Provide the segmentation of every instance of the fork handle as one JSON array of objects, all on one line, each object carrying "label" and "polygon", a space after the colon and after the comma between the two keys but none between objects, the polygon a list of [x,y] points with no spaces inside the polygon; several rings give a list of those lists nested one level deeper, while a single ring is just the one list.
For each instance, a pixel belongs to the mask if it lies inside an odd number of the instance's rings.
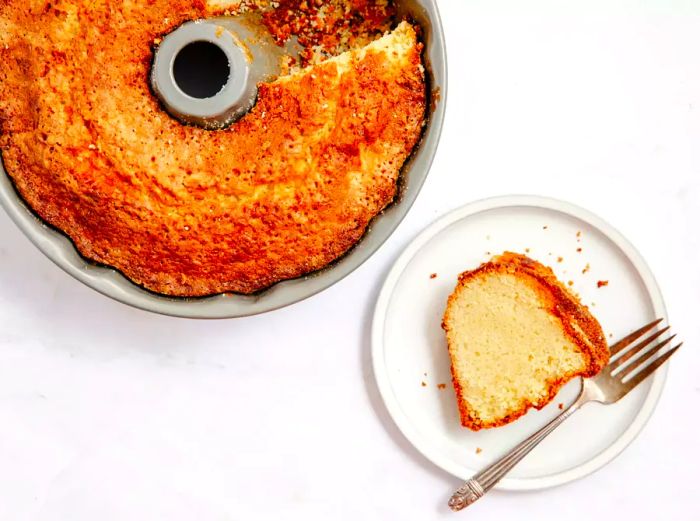
[{"label": "fork handle", "polygon": [[455,512],[463,509],[475,502],[482,497],[490,490],[519,462],[528,454],[546,437],[581,407],[580,396],[572,405],[541,429],[519,444],[498,460],[474,476],[455,492],[449,501],[448,505]]}]

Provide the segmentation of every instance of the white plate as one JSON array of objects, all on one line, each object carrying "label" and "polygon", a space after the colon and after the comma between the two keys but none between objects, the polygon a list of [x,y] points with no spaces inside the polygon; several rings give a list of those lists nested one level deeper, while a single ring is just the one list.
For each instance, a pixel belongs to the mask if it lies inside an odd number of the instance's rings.
[{"label": "white plate", "polygon": [[[545,410],[532,412],[506,427],[473,432],[461,427],[450,377],[450,365],[441,324],[444,307],[460,272],[475,268],[493,255],[508,250],[524,253],[552,268],[562,281],[573,281],[573,287],[599,320],[605,332],[617,339],[658,317],[667,317],[661,293],[645,261],[629,242],[600,218],[571,204],[539,197],[517,196],[480,201],[448,214],[419,235],[400,257],[388,276],[379,298],[373,322],[373,364],[378,385],[389,412],[407,439],[434,464],[465,480],[554,417],[560,403],[567,404],[574,399],[580,382],[570,382]],[[530,490],[559,485],[586,475],[602,467],[622,451],[642,429],[657,403],[668,368],[664,367],[619,403],[608,406],[593,404],[584,407],[541,444],[498,485],[503,490]],[[609,280],[609,285],[598,288],[598,280]]]}]

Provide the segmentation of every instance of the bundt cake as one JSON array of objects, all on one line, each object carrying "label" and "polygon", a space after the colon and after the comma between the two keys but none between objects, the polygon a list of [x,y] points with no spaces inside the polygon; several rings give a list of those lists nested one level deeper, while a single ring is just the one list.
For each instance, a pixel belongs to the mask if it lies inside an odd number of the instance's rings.
[{"label": "bundt cake", "polygon": [[462,425],[474,430],[505,425],[523,415],[532,407],[541,408],[551,401],[562,386],[576,376],[589,377],[596,375],[607,363],[609,356],[606,339],[599,324],[586,307],[557,280],[551,269],[525,256],[513,253],[504,253],[474,270],[463,273],[454,292],[449,298],[442,326],[446,332],[453,379]]},{"label": "bundt cake", "polygon": [[[186,21],[220,14],[252,3],[215,0],[132,0],[121,2],[97,2],[85,0],[5,0],[0,3],[0,145],[4,166],[21,196],[43,220],[66,234],[86,259],[118,269],[132,281],[156,293],[184,298],[229,293],[253,294],[283,280],[299,277],[331,264],[360,240],[372,219],[394,200],[401,169],[422,135],[428,96],[417,29],[405,21],[371,43],[323,60],[306,55],[311,64],[259,87],[257,102],[253,110],[225,130],[210,131],[181,124],[166,113],[150,90],[149,77],[154,48],[160,39]],[[346,20],[315,2],[266,2],[265,19],[280,41],[303,30],[303,38],[324,56],[389,27],[387,0],[334,0],[327,5],[347,5],[353,20],[366,11],[376,19],[364,22],[354,40],[347,35],[333,39],[320,23],[301,23],[311,6],[345,31]],[[273,8],[286,9],[284,17],[270,15]]]}]

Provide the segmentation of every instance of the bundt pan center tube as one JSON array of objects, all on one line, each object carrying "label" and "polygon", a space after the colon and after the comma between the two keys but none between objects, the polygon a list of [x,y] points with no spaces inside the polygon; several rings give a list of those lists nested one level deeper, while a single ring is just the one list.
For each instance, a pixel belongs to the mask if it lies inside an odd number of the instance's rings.
[{"label": "bundt pan center tube", "polygon": [[187,22],[163,38],[155,50],[151,76],[151,84],[154,92],[169,113],[186,124],[196,125],[206,129],[217,130],[226,127],[247,113],[255,105],[258,84],[280,76],[282,59],[286,56],[299,53],[291,44],[284,47],[276,45],[271,35],[255,29],[258,25],[252,15],[233,18],[220,17]]},{"label": "bundt pan center tube", "polygon": [[[186,23],[167,36],[156,50],[151,79],[154,91],[169,113],[185,123],[212,129],[223,128],[250,110],[254,105],[257,92],[257,83],[262,80],[262,74],[253,74],[252,68],[254,63],[243,48],[222,25],[207,21]],[[205,81],[197,81],[196,75],[206,74],[207,70],[197,70],[196,66],[203,62],[211,62],[206,64],[213,77],[210,81],[220,83],[219,90],[211,89],[207,90]],[[201,54],[214,55],[210,60],[201,60]]]},{"label": "bundt pan center tube", "polygon": [[[447,81],[445,41],[435,0],[398,0],[386,25],[374,26],[378,10],[390,11],[383,2],[328,1],[344,10],[367,6],[368,17],[359,19],[363,31],[343,38],[320,34],[317,22],[297,19],[290,34],[288,18],[265,18],[269,12],[207,10],[207,5],[234,4],[217,0],[193,4],[156,1],[149,10],[125,10],[127,25],[151,33],[145,52],[122,31],[124,62],[112,40],[83,37],[110,25],[86,25],[79,9],[93,9],[82,0],[51,5],[61,16],[12,0],[0,9],[0,57],[8,65],[0,74],[0,202],[12,219],[42,252],[72,276],[99,292],[125,304],[156,313],[187,318],[229,318],[254,315],[290,305],[326,289],[359,267],[387,240],[412,206],[427,176],[437,148],[445,112]],[[350,18],[311,4],[325,13],[330,26],[347,28]],[[52,15],[55,28],[45,35],[41,19]],[[275,5],[293,5],[297,14],[310,4],[289,0]],[[164,13],[160,33],[154,11]],[[82,51],[63,32],[74,38],[81,36]],[[252,22],[264,19],[268,33]],[[144,13],[155,21],[137,19]]]}]

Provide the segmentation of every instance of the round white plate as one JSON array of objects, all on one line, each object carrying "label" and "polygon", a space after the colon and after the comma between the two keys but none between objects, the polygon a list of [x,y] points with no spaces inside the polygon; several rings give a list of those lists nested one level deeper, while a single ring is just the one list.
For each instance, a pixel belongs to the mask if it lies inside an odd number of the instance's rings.
[{"label": "round white plate", "polygon": [[[580,382],[571,381],[543,411],[533,411],[508,426],[474,432],[461,427],[450,375],[450,365],[441,321],[447,299],[454,288],[459,273],[475,268],[495,254],[508,250],[525,254],[553,268],[560,280],[573,282],[573,288],[598,319],[610,340],[617,339],[658,317],[667,317],[662,295],[646,263],[630,243],[608,224],[589,212],[565,202],[540,197],[518,196],[479,201],[448,214],[419,235],[400,257],[388,276],[379,298],[373,322],[373,364],[378,385],[389,412],[407,439],[434,464],[465,480],[557,415],[560,403],[565,405],[574,400]],[[591,404],[580,410],[530,454],[498,486],[505,490],[530,490],[559,485],[587,475],[611,461],[636,437],[654,410],[668,369],[664,367],[617,404],[607,406]],[[610,282],[599,289],[598,280]]]}]

